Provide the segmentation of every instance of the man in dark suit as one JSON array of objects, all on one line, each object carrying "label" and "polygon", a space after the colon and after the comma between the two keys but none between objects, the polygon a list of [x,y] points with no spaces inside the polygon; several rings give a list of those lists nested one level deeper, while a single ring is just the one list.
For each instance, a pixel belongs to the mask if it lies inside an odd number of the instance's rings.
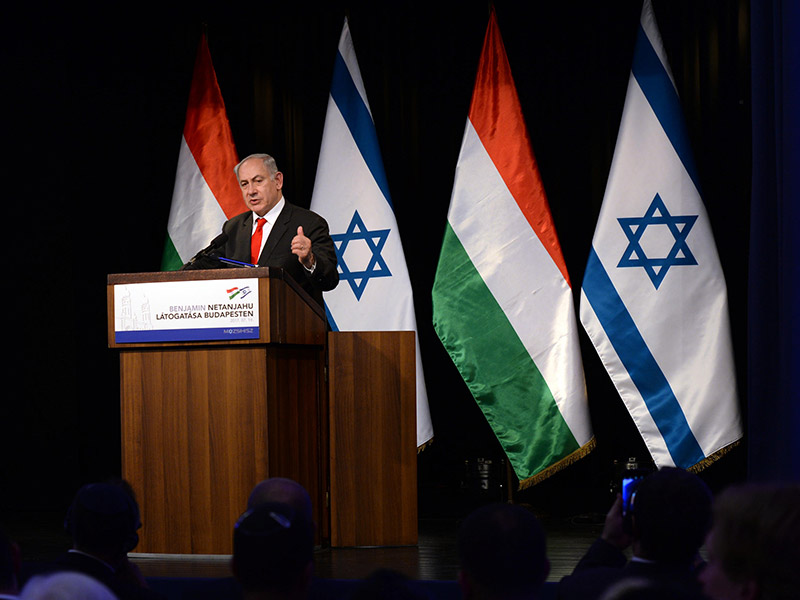
[{"label": "man in dark suit", "polygon": [[333,289],[338,283],[337,261],[334,245],[329,233],[327,222],[317,214],[287,202],[283,196],[283,175],[277,168],[274,158],[266,154],[254,154],[243,159],[234,169],[248,211],[228,220],[223,226],[223,233],[228,236],[222,250],[224,257],[261,266],[280,267],[287,272],[322,306],[322,292]]},{"label": "man in dark suit", "polygon": [[[601,537],[594,542],[570,575],[563,578],[558,584],[557,597],[562,600],[586,600],[600,598],[606,589],[625,580],[638,580],[647,582],[656,589],[668,591],[670,598],[703,598],[697,576],[700,563],[698,552],[711,523],[711,494],[705,483],[695,475],[679,468],[664,468],[645,477],[635,491],[630,530],[623,525],[622,502],[620,496],[608,512]],[[624,553],[629,545],[632,549],[632,559],[628,561]]]},{"label": "man in dark suit", "polygon": [[85,574],[103,583],[121,600],[162,600],[161,595],[149,589],[139,570],[128,558],[128,552],[132,551],[138,543],[138,530],[141,526],[138,505],[126,481],[87,484],[78,490],[69,509],[65,522],[65,528],[72,538],[73,548],[43,570],[47,572],[73,571]]}]

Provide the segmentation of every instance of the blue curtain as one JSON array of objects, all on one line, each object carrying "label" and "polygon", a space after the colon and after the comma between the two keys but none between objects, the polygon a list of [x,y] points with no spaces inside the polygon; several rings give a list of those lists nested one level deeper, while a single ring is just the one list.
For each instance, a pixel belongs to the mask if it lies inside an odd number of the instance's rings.
[{"label": "blue curtain", "polygon": [[749,281],[749,364],[747,422],[748,471],[751,479],[800,480],[800,326],[797,319],[800,314],[800,4],[795,0],[751,0],[752,111],[753,155]]}]

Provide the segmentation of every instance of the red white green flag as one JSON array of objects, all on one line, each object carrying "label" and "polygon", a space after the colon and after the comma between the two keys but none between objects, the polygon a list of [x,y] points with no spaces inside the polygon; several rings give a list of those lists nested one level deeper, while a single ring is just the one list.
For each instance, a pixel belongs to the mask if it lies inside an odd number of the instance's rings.
[{"label": "red white green flag", "polygon": [[456,172],[445,234],[433,288],[433,320],[435,329],[502,446],[522,488],[536,483],[588,453],[595,445],[590,423],[571,285],[524,120],[494,11],[491,12]]},{"label": "red white green flag", "polygon": [[220,233],[222,225],[226,220],[244,211],[242,199],[233,170],[238,161],[222,97],[212,63],[206,38],[203,34],[198,48],[181,145],[161,270],[177,270]]}]

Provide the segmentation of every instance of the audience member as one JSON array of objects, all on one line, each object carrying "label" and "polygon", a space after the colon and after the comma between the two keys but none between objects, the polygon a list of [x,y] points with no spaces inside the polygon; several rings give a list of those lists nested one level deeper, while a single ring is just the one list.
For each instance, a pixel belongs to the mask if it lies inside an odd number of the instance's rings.
[{"label": "audience member", "polygon": [[282,599],[286,600],[306,598],[313,573],[313,530],[310,521],[286,503],[261,502],[241,516],[234,528],[232,569],[235,577],[241,586],[244,599]]},{"label": "audience member", "polygon": [[118,600],[117,596],[105,585],[93,578],[82,573],[66,571],[45,575],[39,575],[28,581],[24,587],[20,599],[25,600]]},{"label": "audience member", "polygon": [[313,521],[312,504],[309,494],[303,486],[291,479],[279,477],[273,477],[260,482],[253,488],[247,502],[247,508],[252,509],[265,502],[274,502],[285,503],[292,507],[297,514],[306,518],[309,522]]},{"label": "audience member", "polygon": [[713,514],[713,527],[707,539],[708,563],[699,575],[705,594],[713,600],[739,599],[744,600],[788,600],[800,597],[800,498],[800,484],[751,484],[737,485],[725,491],[715,502]]},{"label": "audience member", "polygon": [[546,556],[546,543],[544,531],[534,515],[520,506],[498,503],[485,506],[474,511],[463,521],[458,534],[458,549],[460,564],[459,581],[463,597],[468,600],[501,599],[537,599],[551,567]]},{"label": "audience member", "polygon": [[4,529],[0,528],[0,600],[5,600],[16,598],[19,591],[19,578],[21,567],[21,553],[18,545],[12,540]]},{"label": "audience member", "polygon": [[131,489],[124,481],[88,484],[80,488],[76,494],[65,518],[65,528],[72,538],[73,547],[54,562],[49,570],[79,572],[94,578],[109,587],[120,600],[162,598],[150,590],[138,569],[128,558],[128,552],[132,551],[138,543],[138,530],[141,526],[138,505]]},{"label": "audience member", "polygon": [[[669,589],[674,596],[700,598],[701,592],[696,577],[700,549],[711,522],[711,492],[697,476],[678,468],[664,468],[645,477],[636,489],[630,531],[623,524],[621,496],[617,498],[607,515],[601,537],[595,541],[570,575],[563,578],[558,584],[557,597],[564,600],[586,600],[600,598],[610,586],[623,579],[640,578]],[[630,545],[633,557],[627,562],[625,551]]]}]

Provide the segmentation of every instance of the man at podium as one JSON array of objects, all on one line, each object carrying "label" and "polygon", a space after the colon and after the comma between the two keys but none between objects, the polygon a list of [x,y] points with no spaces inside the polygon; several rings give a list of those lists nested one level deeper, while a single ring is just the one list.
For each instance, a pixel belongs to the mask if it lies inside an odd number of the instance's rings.
[{"label": "man at podium", "polygon": [[223,225],[222,233],[205,252],[211,250],[217,255],[235,261],[269,267],[281,267],[293,277],[319,304],[323,306],[322,292],[335,288],[339,280],[336,255],[327,222],[320,216],[313,212],[286,202],[282,192],[283,174],[278,170],[275,159],[267,154],[252,154],[241,161],[234,169],[247,211],[230,219]]}]

